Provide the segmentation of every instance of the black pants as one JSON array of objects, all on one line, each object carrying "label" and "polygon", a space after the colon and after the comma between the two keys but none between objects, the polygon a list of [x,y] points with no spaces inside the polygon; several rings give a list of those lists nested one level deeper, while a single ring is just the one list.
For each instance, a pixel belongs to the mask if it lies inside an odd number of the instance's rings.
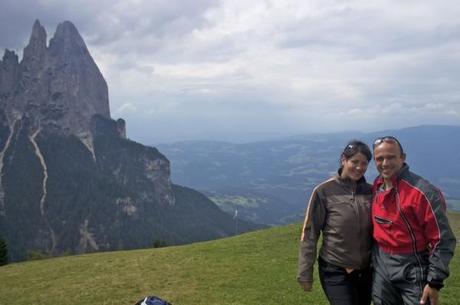
[{"label": "black pants", "polygon": [[319,275],[322,287],[331,305],[370,305],[371,301],[372,281],[372,272],[371,268],[368,268],[360,270],[355,270],[348,274],[344,268],[331,264],[318,257],[319,271]]}]

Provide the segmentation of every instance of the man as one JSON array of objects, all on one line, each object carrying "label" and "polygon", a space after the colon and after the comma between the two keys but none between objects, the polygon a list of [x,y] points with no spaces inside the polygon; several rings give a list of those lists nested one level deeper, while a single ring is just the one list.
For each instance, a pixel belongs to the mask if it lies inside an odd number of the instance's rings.
[{"label": "man", "polygon": [[449,276],[448,265],[453,255],[456,244],[456,239],[448,223],[445,200],[439,190],[421,177],[411,172],[405,162],[406,156],[400,143],[396,138],[388,136],[376,139],[373,145],[375,165],[380,174],[374,182],[373,187],[374,196],[372,206],[373,236],[376,244],[373,255],[374,268],[373,299],[374,305],[392,305],[439,304],[438,293],[443,286],[443,280]]}]

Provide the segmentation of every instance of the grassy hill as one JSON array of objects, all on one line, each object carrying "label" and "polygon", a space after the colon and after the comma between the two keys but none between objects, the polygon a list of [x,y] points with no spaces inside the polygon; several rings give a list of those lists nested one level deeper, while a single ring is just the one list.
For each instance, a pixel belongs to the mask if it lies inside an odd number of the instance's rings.
[{"label": "grassy hill", "polygon": [[[316,280],[313,292],[308,294],[301,291],[295,279],[297,264],[297,248],[300,231],[300,223],[250,233],[226,239],[183,246],[153,249],[101,253],[11,264],[0,268],[0,305],[24,304],[95,305],[131,305],[143,296],[153,294],[168,300],[175,305],[214,304],[242,305],[281,304],[327,304],[318,280]],[[458,252],[451,265],[451,274],[441,294],[441,304],[446,305],[458,304],[460,297],[460,258]],[[460,236],[460,214],[451,214],[451,222],[456,231],[456,236]]]}]

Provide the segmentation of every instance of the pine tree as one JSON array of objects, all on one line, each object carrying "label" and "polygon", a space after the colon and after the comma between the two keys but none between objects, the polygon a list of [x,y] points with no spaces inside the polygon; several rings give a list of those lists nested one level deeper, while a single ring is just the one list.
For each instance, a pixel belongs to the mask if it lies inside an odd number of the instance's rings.
[{"label": "pine tree", "polygon": [[0,266],[5,265],[8,263],[8,254],[7,245],[5,241],[1,236],[0,238]]}]

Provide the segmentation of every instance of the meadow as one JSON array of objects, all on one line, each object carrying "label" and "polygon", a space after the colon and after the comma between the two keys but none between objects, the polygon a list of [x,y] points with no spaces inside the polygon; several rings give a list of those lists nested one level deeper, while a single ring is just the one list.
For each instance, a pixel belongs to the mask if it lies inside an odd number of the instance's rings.
[{"label": "meadow", "polygon": [[[313,304],[318,305],[327,304],[317,277],[312,293],[304,293],[296,283],[297,249],[300,231],[300,223],[248,233],[230,238],[181,246],[161,248],[88,254],[9,264],[0,268],[0,305],[24,304],[59,305],[131,305],[146,295],[155,295],[170,301],[173,305],[216,304],[235,305],[290,304]],[[457,253],[451,264],[451,275],[446,282],[446,286],[441,293],[441,305],[459,305],[460,295],[460,259]],[[460,230],[460,213],[451,213],[451,222],[458,237]]]}]

